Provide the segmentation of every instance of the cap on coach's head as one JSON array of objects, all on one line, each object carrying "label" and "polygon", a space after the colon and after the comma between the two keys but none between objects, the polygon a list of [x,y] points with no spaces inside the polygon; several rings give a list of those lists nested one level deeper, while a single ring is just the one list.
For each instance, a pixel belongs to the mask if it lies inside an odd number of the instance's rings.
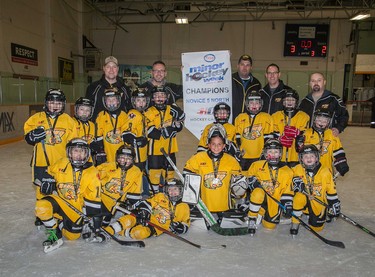
[{"label": "cap on coach's head", "polygon": [[249,61],[252,66],[252,59],[250,55],[245,54],[241,56],[238,61],[238,65],[241,61]]},{"label": "cap on coach's head", "polygon": [[105,65],[106,65],[110,62],[112,62],[116,64],[118,67],[118,62],[117,58],[116,58],[113,56],[109,56],[105,58],[104,66]]}]

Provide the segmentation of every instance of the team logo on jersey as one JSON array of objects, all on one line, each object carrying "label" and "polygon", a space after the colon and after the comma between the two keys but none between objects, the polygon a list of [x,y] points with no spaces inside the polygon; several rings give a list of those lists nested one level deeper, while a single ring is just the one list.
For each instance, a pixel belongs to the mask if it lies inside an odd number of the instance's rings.
[{"label": "team logo on jersey", "polygon": [[121,180],[117,178],[113,178],[108,182],[106,183],[104,187],[107,192],[112,193],[122,193],[123,188],[127,186],[129,182],[127,181],[125,181],[122,190],[121,187]]},{"label": "team logo on jersey", "polygon": [[282,98],[280,97],[276,98],[275,99],[276,104],[277,103],[281,102]]},{"label": "team logo on jersey", "polygon": [[110,131],[106,134],[105,139],[108,143],[113,144],[118,144],[122,143],[122,139],[121,134],[119,129],[116,129],[114,133],[113,130]]},{"label": "team logo on jersey", "polygon": [[328,149],[331,143],[331,141],[327,140],[325,140],[321,146],[320,148],[320,144],[317,144],[316,146],[320,152],[321,157],[322,156],[327,153],[328,153]]},{"label": "team logo on jersey", "polygon": [[47,129],[46,132],[46,138],[45,140],[46,144],[51,145],[59,144],[62,143],[62,138],[65,133],[66,133],[65,129],[54,129],[52,134],[52,132],[51,129]]},{"label": "team logo on jersey", "polygon": [[274,183],[276,183],[274,187],[272,180],[265,180],[267,181],[262,181],[262,187],[271,195],[273,195],[275,191],[275,189],[279,187],[280,185],[281,184],[277,181]]},{"label": "team logo on jersey", "polygon": [[85,134],[87,135],[83,135],[81,138],[89,143],[93,141],[94,140],[94,136],[90,134]]},{"label": "team logo on jersey", "polygon": [[210,173],[205,175],[204,178],[204,186],[209,189],[216,189],[222,187],[223,183],[223,179],[227,176],[227,173],[225,172],[218,172],[216,178],[214,173]]},{"label": "team logo on jersey", "polygon": [[321,183],[317,184],[318,183],[314,183],[312,186],[307,184],[307,189],[311,192],[309,193],[313,196],[322,196],[322,185]]},{"label": "team logo on jersey", "polygon": [[59,183],[58,186],[59,191],[62,196],[63,197],[68,200],[72,200],[74,199],[76,200],[80,192],[80,188],[81,187],[77,186],[77,192],[76,190],[73,183]]},{"label": "team logo on jersey", "polygon": [[163,207],[158,204],[158,205],[155,206],[153,210],[153,214],[158,222],[163,225],[167,223],[167,221],[171,219],[171,217],[170,213],[167,209]]},{"label": "team logo on jersey", "polygon": [[329,104],[322,104],[321,107],[321,109],[328,109],[329,108]]},{"label": "team logo on jersey", "polygon": [[262,129],[263,129],[261,124],[257,124],[253,126],[251,130],[250,131],[250,127],[246,127],[243,132],[242,135],[245,139],[252,140],[254,140],[262,136]]}]

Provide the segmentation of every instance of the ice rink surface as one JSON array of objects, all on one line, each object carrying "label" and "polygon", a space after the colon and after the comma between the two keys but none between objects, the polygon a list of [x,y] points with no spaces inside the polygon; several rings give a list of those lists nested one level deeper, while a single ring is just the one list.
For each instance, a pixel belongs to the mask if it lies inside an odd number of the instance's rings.
[{"label": "ice rink surface", "polygon": [[[43,253],[42,241],[46,239],[44,231],[38,231],[34,226],[34,192],[31,183],[31,170],[29,164],[33,148],[22,141],[0,147],[0,276],[183,276],[371,276],[375,276],[375,238],[341,219],[327,225],[320,234],[328,239],[342,241],[347,245],[345,249],[336,248],[325,244],[301,226],[299,236],[293,239],[289,234],[289,225],[279,225],[276,230],[268,231],[260,227],[253,238],[248,235],[227,237],[205,230],[201,224],[193,224],[185,238],[195,243],[207,246],[227,245],[227,249],[211,250],[200,250],[165,234],[160,237],[145,239],[146,248],[142,249],[122,246],[113,241],[103,244],[90,244],[81,239],[74,241],[65,241],[61,248],[48,254]],[[342,212],[375,233],[375,129],[360,127],[349,127],[340,136],[349,161],[350,172],[337,180],[337,189],[342,205]],[[184,162],[195,152],[198,141],[185,129],[178,137],[180,151],[177,157],[178,167],[182,169]]]}]

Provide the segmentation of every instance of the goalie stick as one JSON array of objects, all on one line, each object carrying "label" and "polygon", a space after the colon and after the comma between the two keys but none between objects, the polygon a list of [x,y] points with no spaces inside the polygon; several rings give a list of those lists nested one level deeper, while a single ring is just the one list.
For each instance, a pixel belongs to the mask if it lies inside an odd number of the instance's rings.
[{"label": "goalie stick", "polygon": [[[126,241],[118,239],[118,238],[111,234],[101,227],[100,226],[100,230],[104,232],[109,236],[115,241],[121,245],[128,246],[132,246],[136,247],[143,248],[145,247],[145,243],[142,241]],[[64,199],[61,197],[60,197],[65,203],[68,206],[82,218],[86,220],[90,220],[90,218],[79,210]]]},{"label": "goalie stick", "polygon": [[[366,228],[355,221],[344,214],[340,212],[339,215],[342,219],[348,222],[357,227],[363,231],[374,237],[375,237],[375,233],[372,232]],[[311,198],[314,200],[327,208],[329,213],[330,213],[330,209],[329,205],[320,200],[315,197],[308,194],[304,191],[303,190],[303,194],[305,194],[310,200]]]},{"label": "goalie stick", "polygon": [[[168,235],[173,237],[177,239],[193,246],[200,249],[219,249],[226,248],[226,245],[221,245],[216,247],[214,246],[206,246],[197,244],[190,241],[166,229],[158,225],[151,222],[152,221],[147,220],[146,222],[151,226],[152,226],[157,229],[158,229],[164,233],[168,234]],[[118,205],[114,207],[117,209],[117,210],[129,215],[134,216],[132,217],[137,217],[135,214],[128,210]]]},{"label": "goalie stick", "polygon": [[[248,234],[248,229],[246,228],[222,228],[216,220],[208,209],[205,204],[199,196],[198,201],[198,202],[196,206],[209,226],[215,233],[226,236],[231,236],[244,235]],[[159,149],[163,154],[176,173],[180,180],[184,183],[184,178],[183,176],[177,167],[169,156],[165,151],[164,148]]]},{"label": "goalie stick", "polygon": [[[341,248],[345,248],[345,246],[343,242],[339,241],[328,240],[320,235],[315,231],[306,223],[302,220],[293,212],[292,211],[292,216],[299,221],[302,226],[313,234],[320,239],[320,240],[329,245]],[[285,212],[286,208],[281,202],[276,199],[271,195],[261,186],[261,187],[268,196],[273,200],[274,200]]]}]

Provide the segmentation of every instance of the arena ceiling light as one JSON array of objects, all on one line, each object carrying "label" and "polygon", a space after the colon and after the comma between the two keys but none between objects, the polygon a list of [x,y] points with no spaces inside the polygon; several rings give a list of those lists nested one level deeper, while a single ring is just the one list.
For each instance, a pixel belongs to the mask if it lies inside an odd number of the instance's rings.
[{"label": "arena ceiling light", "polygon": [[189,22],[188,23],[188,18],[184,16],[185,17],[175,17],[175,20],[176,24],[188,24]]},{"label": "arena ceiling light", "polygon": [[370,17],[372,15],[368,12],[361,12],[359,13],[358,13],[351,17],[350,20],[355,21],[362,20]]}]

